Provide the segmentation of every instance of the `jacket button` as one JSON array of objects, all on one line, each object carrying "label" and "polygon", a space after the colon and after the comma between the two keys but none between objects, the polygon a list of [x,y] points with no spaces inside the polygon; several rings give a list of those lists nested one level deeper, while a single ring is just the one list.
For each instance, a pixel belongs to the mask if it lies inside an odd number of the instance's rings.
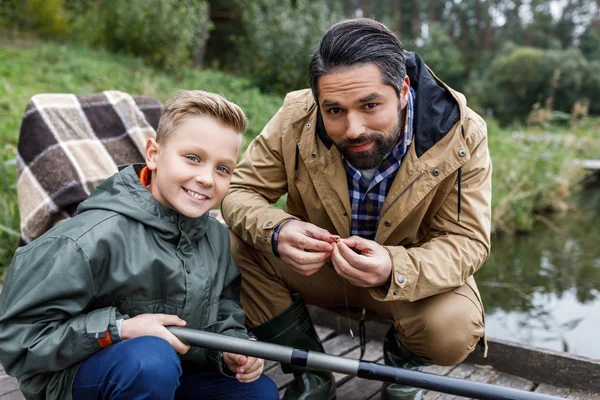
[{"label": "jacket button", "polygon": [[309,124],[306,124],[306,128],[310,128],[311,126],[310,122]]},{"label": "jacket button", "polygon": [[263,239],[266,243],[268,241],[268,237],[266,236],[264,236]]},{"label": "jacket button", "polygon": [[393,295],[396,296],[398,295],[398,290],[394,290]]},{"label": "jacket button", "polygon": [[466,155],[466,151],[464,149],[460,149],[458,153],[459,157],[461,157],[461,158],[465,156]]},{"label": "jacket button", "polygon": [[440,173],[439,169],[435,168],[432,172],[433,176],[438,176]]},{"label": "jacket button", "polygon": [[313,152],[311,155],[311,156],[314,160],[317,156],[316,152]]},{"label": "jacket button", "polygon": [[390,227],[392,224],[390,220],[386,220],[384,223],[384,224],[386,227]]},{"label": "jacket button", "polygon": [[274,224],[273,223],[272,221],[268,221],[265,225],[266,227],[270,227]]},{"label": "jacket button", "polygon": [[405,277],[402,275],[398,275],[396,279],[398,283],[399,284],[403,284],[405,280]]}]

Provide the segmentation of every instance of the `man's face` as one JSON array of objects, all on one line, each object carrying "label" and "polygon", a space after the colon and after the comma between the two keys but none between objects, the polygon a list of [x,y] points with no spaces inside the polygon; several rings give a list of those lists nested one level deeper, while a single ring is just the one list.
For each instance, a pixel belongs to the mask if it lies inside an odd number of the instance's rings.
[{"label": "man's face", "polygon": [[187,117],[164,142],[159,145],[152,138],[148,141],[146,152],[146,161],[149,169],[153,172],[150,186],[150,190],[154,197],[164,206],[191,218],[199,217],[221,202],[227,191],[241,146],[241,135],[229,127],[223,125],[211,117]]},{"label": "man's face", "polygon": [[366,64],[323,75],[319,79],[318,84],[319,96],[318,101],[327,133],[344,156],[357,169],[369,169],[377,167],[388,153],[392,151],[402,133],[402,125],[400,121],[401,112],[408,100],[409,80],[405,78],[399,99],[393,87],[384,83],[380,69],[375,64]]}]

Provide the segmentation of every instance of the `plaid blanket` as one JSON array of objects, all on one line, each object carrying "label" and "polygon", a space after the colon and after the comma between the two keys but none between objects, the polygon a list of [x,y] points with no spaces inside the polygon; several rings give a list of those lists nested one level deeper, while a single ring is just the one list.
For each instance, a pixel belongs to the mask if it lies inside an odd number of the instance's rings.
[{"label": "plaid blanket", "polygon": [[27,106],[20,130],[17,159],[18,169],[17,188],[20,215],[21,243],[29,243],[57,223],[74,215],[78,204],[87,198],[95,186],[116,172],[119,165],[144,161],[145,145],[147,139],[155,136],[161,109],[160,101],[144,95],[133,97],[120,91],[106,91],[102,93],[87,95],[59,94],[39,94],[32,97]]}]

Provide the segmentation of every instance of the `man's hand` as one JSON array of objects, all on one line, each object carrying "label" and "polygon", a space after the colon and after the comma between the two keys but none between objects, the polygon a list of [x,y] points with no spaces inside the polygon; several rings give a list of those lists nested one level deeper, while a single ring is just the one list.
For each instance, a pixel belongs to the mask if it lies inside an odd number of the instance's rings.
[{"label": "man's hand", "polygon": [[380,286],[389,281],[392,269],[392,261],[390,255],[384,247],[374,241],[365,239],[357,236],[353,236],[348,238],[339,240],[334,246],[331,258],[334,267],[338,274],[347,280],[355,286],[362,287],[375,287]]},{"label": "man's hand", "polygon": [[259,378],[263,371],[264,363],[263,359],[242,355],[225,352],[223,352],[223,360],[229,369],[234,373],[236,378],[239,382],[246,383],[252,382]]},{"label": "man's hand", "polygon": [[294,220],[286,223],[280,228],[278,242],[278,251],[282,260],[289,265],[297,272],[305,276],[309,276],[317,272],[325,263],[330,258],[333,248],[332,243],[335,243],[335,237],[326,230],[309,223]]},{"label": "man's hand", "polygon": [[186,322],[175,315],[163,314],[142,314],[132,318],[123,320],[121,327],[121,337],[123,340],[143,336],[152,336],[161,338],[165,340],[180,354],[185,354],[191,347],[182,342],[165,327],[168,326],[178,326],[182,327],[186,325]]}]

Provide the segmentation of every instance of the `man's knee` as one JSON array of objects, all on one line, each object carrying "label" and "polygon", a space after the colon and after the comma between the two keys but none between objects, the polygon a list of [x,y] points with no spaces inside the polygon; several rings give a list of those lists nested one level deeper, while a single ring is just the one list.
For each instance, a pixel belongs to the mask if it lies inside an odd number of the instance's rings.
[{"label": "man's knee", "polygon": [[423,329],[411,337],[404,338],[406,347],[432,363],[440,365],[455,365],[463,361],[475,348],[478,342],[484,335],[483,314],[475,307],[461,307],[457,304],[450,303],[432,312],[423,313],[420,323]]}]

